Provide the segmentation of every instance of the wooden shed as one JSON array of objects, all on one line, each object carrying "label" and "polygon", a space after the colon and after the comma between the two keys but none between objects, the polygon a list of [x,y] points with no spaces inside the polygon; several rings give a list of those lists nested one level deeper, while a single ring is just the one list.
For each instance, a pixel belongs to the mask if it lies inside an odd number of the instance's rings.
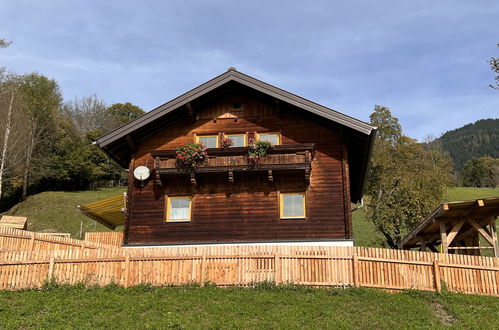
[{"label": "wooden shed", "polygon": [[[398,249],[406,249],[417,248],[424,252],[428,249],[437,253],[439,245],[442,253],[456,253],[463,254],[480,255],[482,250],[492,250],[495,257],[499,257],[499,248],[497,234],[496,219],[499,214],[499,197],[483,199],[469,201],[453,202],[443,203],[438,207],[413,230],[398,243]],[[484,245],[480,244],[480,236],[483,237]]]},{"label": "wooden shed", "polygon": [[28,229],[27,228],[27,217],[17,216],[12,216],[4,215],[0,220],[0,226],[14,228],[24,230]]},{"label": "wooden shed", "polygon": [[[127,245],[191,244],[212,243],[318,243],[345,245],[353,245],[351,203],[361,199],[366,178],[375,129],[368,124],[268,84],[230,68],[227,72],[170,101],[98,139],[96,144],[111,157],[129,171],[124,241]],[[204,162],[192,167],[180,167],[176,148],[187,143],[203,144],[208,155]],[[248,156],[248,147],[251,141],[271,141],[272,147],[264,157],[256,161]],[[137,180],[132,173],[139,167],[146,167],[151,175],[145,180]],[[232,142],[232,146],[223,146],[227,138]]]}]

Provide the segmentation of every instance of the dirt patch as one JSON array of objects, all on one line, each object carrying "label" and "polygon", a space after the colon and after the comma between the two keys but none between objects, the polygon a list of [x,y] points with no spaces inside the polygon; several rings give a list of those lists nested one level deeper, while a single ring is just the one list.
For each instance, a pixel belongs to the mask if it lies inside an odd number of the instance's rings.
[{"label": "dirt patch", "polygon": [[446,310],[445,309],[443,305],[438,302],[434,302],[430,305],[436,317],[439,318],[443,325],[447,325],[445,326],[451,325],[457,322],[457,318],[451,314]]}]

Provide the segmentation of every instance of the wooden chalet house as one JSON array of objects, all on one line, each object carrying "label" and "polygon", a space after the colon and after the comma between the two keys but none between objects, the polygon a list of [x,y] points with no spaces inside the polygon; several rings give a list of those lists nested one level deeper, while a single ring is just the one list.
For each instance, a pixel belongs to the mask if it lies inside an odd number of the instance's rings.
[{"label": "wooden chalet house", "polygon": [[[97,145],[129,172],[124,241],[125,246],[143,245],[227,243],[353,245],[351,203],[360,201],[366,177],[375,130],[368,124],[292,94],[230,68],[227,72],[172,100],[98,139]],[[202,142],[207,148],[207,158],[195,167],[180,167],[175,148],[188,143]],[[269,140],[273,145],[267,155],[255,161],[248,158],[248,142],[257,140]],[[132,174],[138,166],[146,166],[150,172],[148,180],[136,180]],[[230,137],[233,145],[224,149],[221,142]]]}]

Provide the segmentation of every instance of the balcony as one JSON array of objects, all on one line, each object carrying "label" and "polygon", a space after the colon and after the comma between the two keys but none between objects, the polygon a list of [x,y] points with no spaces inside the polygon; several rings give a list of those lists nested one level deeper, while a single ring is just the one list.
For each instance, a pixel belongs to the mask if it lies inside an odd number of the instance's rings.
[{"label": "balcony", "polygon": [[177,175],[190,175],[192,183],[195,183],[195,175],[203,173],[219,173],[224,172],[228,173],[229,182],[233,182],[233,172],[267,171],[269,181],[273,181],[273,172],[278,171],[296,171],[303,172],[306,180],[308,183],[310,174],[311,164],[313,157],[314,143],[306,144],[276,145],[268,152],[268,155],[256,163],[247,158],[247,147],[213,148],[207,149],[208,157],[205,162],[194,168],[187,168],[178,165],[175,150],[155,150],[150,152],[154,160],[154,168],[156,175],[156,180],[159,181],[161,176]]}]

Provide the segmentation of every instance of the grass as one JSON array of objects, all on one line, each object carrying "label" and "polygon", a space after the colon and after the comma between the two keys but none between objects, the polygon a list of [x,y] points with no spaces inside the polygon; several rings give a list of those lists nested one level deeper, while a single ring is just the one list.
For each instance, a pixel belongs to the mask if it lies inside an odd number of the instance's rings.
[{"label": "grass", "polygon": [[[384,239],[382,235],[378,232],[376,230],[373,224],[367,219],[365,209],[365,208],[354,211],[353,214],[353,224],[354,242],[356,246],[377,247],[381,247],[381,243]],[[459,187],[449,188],[444,198],[445,201],[460,201],[469,200],[492,197],[499,197],[499,189],[489,188],[477,188]]]},{"label": "grass", "polygon": [[29,196],[27,200],[18,204],[11,209],[4,213],[9,215],[28,216],[28,230],[39,232],[58,232],[71,233],[72,237],[79,238],[80,224],[83,221],[83,231],[110,231],[106,227],[83,215],[77,208],[77,206],[107,198],[123,193],[126,189],[125,187],[117,187],[113,188],[106,188],[95,190],[73,192],[51,191]]},{"label": "grass", "polygon": [[375,329],[410,328],[438,328],[442,327],[488,329],[499,327],[499,298],[448,293],[439,294],[430,292],[406,291],[394,294],[372,289],[321,289],[289,286],[277,287],[270,284],[260,284],[253,288],[177,287],[152,287],[145,285],[126,289],[115,286],[101,288],[78,286],[65,286],[45,289],[41,291],[33,290],[12,292],[0,291],[0,328],[165,328],[280,328],[284,329],[309,328]]}]

